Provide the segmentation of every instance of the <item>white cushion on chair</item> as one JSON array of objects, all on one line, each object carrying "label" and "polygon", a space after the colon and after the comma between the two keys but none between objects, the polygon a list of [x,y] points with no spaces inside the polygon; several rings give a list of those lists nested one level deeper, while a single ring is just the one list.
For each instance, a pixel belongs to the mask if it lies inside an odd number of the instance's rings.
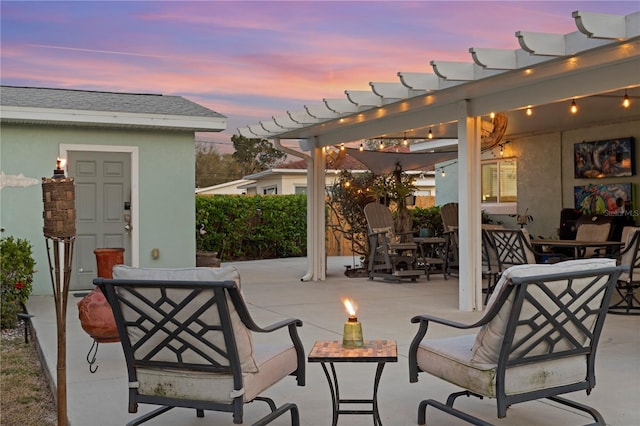
[{"label": "white cushion on chair", "polygon": [[[147,280],[190,281],[235,281],[240,287],[240,276],[238,270],[234,267],[210,268],[203,267],[197,268],[168,269],[164,268],[134,268],[123,265],[118,265],[113,268],[113,279]],[[258,372],[258,367],[253,352],[253,345],[251,333],[243,324],[232,302],[228,299],[231,320],[237,346],[239,358],[243,372]],[[218,347],[226,347],[223,337],[220,333],[213,341]],[[139,332],[139,336],[131,336],[134,341],[142,337],[143,332],[134,328],[130,328],[130,334]],[[175,361],[175,353],[168,351],[166,360]],[[158,335],[156,339],[148,343],[155,346],[158,339],[163,339],[164,335]],[[212,352],[206,348],[206,352]],[[198,361],[202,360],[198,357]]]},{"label": "white cushion on chair", "polygon": [[[477,363],[472,360],[475,334],[452,337],[433,339],[425,339],[420,345],[417,352],[417,363],[420,369],[444,380],[484,396],[491,397],[496,397],[496,372],[497,364]],[[586,368],[586,355],[582,355],[541,362],[531,365],[511,367],[505,377],[505,391],[507,395],[511,395],[584,381]]]},{"label": "white cushion on chair", "polygon": [[[145,395],[156,395],[184,399],[190,399],[230,403],[237,394],[233,393],[233,376],[214,373],[180,371],[165,369],[137,368],[137,375],[139,383],[138,392]],[[297,355],[293,345],[265,345],[257,344],[254,349],[254,354],[258,367],[259,372],[253,373],[243,373],[244,391],[243,400],[248,403],[269,387],[295,371],[297,367]]]},{"label": "white cushion on chair", "polygon": [[[486,311],[490,309],[497,299],[499,294],[510,278],[515,277],[527,277],[568,272],[585,271],[607,267],[616,267],[616,259],[598,258],[573,260],[551,264],[529,264],[512,266],[503,273],[486,307]],[[514,294],[512,293],[495,317],[481,328],[475,339],[471,354],[471,361],[476,363],[497,364],[498,359]],[[540,300],[543,305],[549,299],[541,294]],[[540,345],[540,352],[544,352],[544,345]],[[593,324],[584,324],[589,329]]]}]

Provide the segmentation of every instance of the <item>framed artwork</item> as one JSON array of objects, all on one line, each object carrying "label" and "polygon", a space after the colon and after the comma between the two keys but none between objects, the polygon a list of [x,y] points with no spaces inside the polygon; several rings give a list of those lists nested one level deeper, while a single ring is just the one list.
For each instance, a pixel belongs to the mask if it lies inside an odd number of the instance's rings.
[{"label": "framed artwork", "polygon": [[631,183],[618,183],[614,184],[592,184],[574,187],[575,209],[581,210],[583,214],[603,214],[612,216],[630,214],[634,208],[634,185]]},{"label": "framed artwork", "polygon": [[635,175],[635,156],[634,137],[622,138],[599,141],[578,143],[574,144],[574,158],[575,178],[590,178],[623,177],[631,176]]}]

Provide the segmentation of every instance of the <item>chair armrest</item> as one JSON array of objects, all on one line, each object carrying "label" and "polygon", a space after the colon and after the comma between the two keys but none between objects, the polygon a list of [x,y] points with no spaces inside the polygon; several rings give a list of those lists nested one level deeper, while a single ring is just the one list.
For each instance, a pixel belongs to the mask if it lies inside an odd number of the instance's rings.
[{"label": "chair armrest", "polygon": [[474,323],[470,324],[465,324],[438,317],[427,315],[414,316],[411,320],[412,323],[419,323],[419,329],[413,339],[408,352],[409,366],[409,379],[412,384],[418,381],[418,373],[423,371],[419,369],[417,362],[417,351],[428,330],[429,322],[432,322],[460,329],[471,329],[480,327],[491,321],[499,311],[506,300],[512,287],[511,285],[505,285],[500,291],[496,300],[486,312],[481,319]]},{"label": "chair armrest", "polygon": [[303,323],[301,320],[292,318],[287,319],[277,322],[265,327],[258,326],[252,318],[242,297],[237,286],[229,291],[230,296],[243,323],[248,329],[254,332],[259,332],[268,333],[288,326],[289,334],[293,345],[296,351],[297,363],[297,370],[290,374],[296,376],[298,386],[304,386],[306,379],[306,372],[305,353],[303,345],[298,333],[297,328],[302,327]]},{"label": "chair armrest", "polygon": [[282,328],[291,326],[300,327],[303,325],[302,321],[298,319],[293,318],[289,318],[267,326],[261,327],[257,325],[252,321],[249,323],[245,323],[248,329],[254,332],[267,333],[275,331]]},{"label": "chair armrest", "polygon": [[421,316],[416,316],[411,319],[411,323],[416,323],[429,322],[429,321],[448,326],[460,329],[465,329],[476,328],[484,324],[487,321],[480,320],[479,322],[472,324],[465,324],[453,321],[438,317],[427,315],[419,315]]}]

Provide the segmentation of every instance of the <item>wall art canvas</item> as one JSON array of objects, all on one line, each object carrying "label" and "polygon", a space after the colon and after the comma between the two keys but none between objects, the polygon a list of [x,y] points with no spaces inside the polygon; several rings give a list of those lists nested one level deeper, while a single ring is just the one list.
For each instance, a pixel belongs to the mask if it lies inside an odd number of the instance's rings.
[{"label": "wall art canvas", "polygon": [[592,184],[574,187],[575,209],[580,210],[585,214],[625,215],[634,211],[634,188],[632,183],[618,183],[614,184]]},{"label": "wall art canvas", "polygon": [[592,178],[623,177],[635,175],[635,166],[634,137],[623,138],[589,142],[576,143],[574,146],[575,178]]}]

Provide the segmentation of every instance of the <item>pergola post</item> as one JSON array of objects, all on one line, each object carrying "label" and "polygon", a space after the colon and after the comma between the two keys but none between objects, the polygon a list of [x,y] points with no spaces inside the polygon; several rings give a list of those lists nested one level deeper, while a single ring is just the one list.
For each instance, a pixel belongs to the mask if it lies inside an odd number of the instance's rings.
[{"label": "pergola post", "polygon": [[459,137],[458,154],[458,183],[459,205],[459,258],[469,260],[459,263],[459,309],[465,311],[481,311],[482,306],[481,221],[481,117],[474,117],[469,115],[469,101],[459,101],[458,133]]}]

